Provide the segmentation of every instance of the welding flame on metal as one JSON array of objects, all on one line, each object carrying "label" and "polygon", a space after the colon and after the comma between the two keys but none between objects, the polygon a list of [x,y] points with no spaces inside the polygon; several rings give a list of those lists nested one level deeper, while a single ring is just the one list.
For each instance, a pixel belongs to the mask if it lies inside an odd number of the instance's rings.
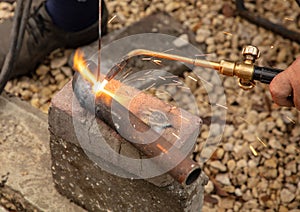
[{"label": "welding flame on metal", "polygon": [[74,57],[74,61],[73,68],[80,73],[82,77],[92,85],[92,90],[96,97],[101,94],[104,93],[110,96],[110,97],[114,97],[114,94],[109,91],[105,89],[105,85],[106,86],[108,82],[105,78],[102,82],[97,81],[96,77],[89,68],[87,63],[82,52],[80,50],[76,50]]}]

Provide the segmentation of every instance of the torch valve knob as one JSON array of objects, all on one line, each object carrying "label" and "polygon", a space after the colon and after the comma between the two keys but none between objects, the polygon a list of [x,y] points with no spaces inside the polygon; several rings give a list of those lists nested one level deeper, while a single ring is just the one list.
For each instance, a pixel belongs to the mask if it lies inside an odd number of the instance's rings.
[{"label": "torch valve knob", "polygon": [[251,45],[248,45],[243,48],[242,53],[244,57],[244,63],[249,64],[253,64],[257,58],[258,59],[260,57],[260,53],[259,49],[255,46]]}]

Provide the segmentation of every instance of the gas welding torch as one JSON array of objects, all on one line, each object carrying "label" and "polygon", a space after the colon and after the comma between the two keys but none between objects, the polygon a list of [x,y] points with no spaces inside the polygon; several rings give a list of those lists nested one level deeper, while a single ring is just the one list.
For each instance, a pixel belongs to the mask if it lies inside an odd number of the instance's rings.
[{"label": "gas welding torch", "polygon": [[260,55],[259,49],[255,46],[249,45],[244,47],[242,51],[242,55],[244,56],[244,60],[241,62],[234,62],[230,61],[222,60],[218,62],[209,61],[204,59],[194,59],[171,54],[164,53],[152,51],[141,49],[137,49],[130,52],[124,57],[122,61],[116,64],[107,74],[105,78],[106,83],[113,78],[120,72],[123,70],[126,65],[128,60],[133,57],[142,55],[157,58],[165,59],[169,60],[178,61],[200,67],[213,69],[226,76],[235,76],[239,78],[239,85],[242,89],[247,90],[252,89],[255,85],[255,81],[259,81],[266,84],[269,84],[275,76],[284,70],[267,67],[262,67],[254,65],[256,59],[258,59]]}]

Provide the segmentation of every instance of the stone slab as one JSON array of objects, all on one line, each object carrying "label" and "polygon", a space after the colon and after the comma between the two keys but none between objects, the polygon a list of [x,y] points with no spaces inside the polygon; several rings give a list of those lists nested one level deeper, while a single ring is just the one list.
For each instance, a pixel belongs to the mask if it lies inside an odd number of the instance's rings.
[{"label": "stone slab", "polygon": [[0,168],[0,176],[7,176],[7,181],[4,187],[0,188],[1,195],[13,196],[16,202],[25,204],[38,211],[84,211],[83,209],[71,202],[66,198],[60,195],[55,189],[50,169],[51,163],[49,144],[49,136],[47,120],[47,116],[28,104],[16,98],[10,98],[3,94],[0,98],[0,159],[1,163]]}]

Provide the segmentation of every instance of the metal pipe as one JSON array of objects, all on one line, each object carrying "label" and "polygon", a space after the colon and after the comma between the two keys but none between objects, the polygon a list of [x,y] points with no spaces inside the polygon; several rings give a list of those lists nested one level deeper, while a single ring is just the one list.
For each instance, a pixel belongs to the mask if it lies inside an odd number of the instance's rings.
[{"label": "metal pipe", "polygon": [[[99,96],[95,99],[95,104],[90,104],[89,99],[95,98],[91,88],[91,84],[83,79],[79,73],[75,73],[73,80],[73,90],[82,107],[93,111],[97,117],[105,121],[109,125],[118,131],[120,135],[130,142],[140,151],[150,158],[160,167],[165,168],[168,172],[175,180],[184,185],[189,185],[196,181],[201,173],[201,169],[199,165],[188,157],[183,155],[182,152],[164,137],[160,135],[129,110],[113,98],[110,96],[104,94]],[[110,80],[106,87],[109,92],[114,93],[120,88],[121,82],[114,80]],[[129,87],[125,89],[122,86],[122,89],[127,91],[128,95],[135,95],[134,88]],[[123,121],[129,118],[131,125],[136,127],[135,128],[129,127],[127,122]],[[130,107],[139,107],[138,102],[134,105],[131,101]],[[156,138],[155,142],[148,143],[154,139],[152,138]],[[117,124],[116,120],[121,120]],[[173,154],[168,154],[169,150]],[[142,101],[144,97],[140,96]],[[118,127],[118,129],[116,129],[116,123]],[[146,133],[138,133],[140,132],[148,132]],[[113,113],[112,110],[112,104],[113,106]],[[127,98],[132,98],[131,96]]]}]

